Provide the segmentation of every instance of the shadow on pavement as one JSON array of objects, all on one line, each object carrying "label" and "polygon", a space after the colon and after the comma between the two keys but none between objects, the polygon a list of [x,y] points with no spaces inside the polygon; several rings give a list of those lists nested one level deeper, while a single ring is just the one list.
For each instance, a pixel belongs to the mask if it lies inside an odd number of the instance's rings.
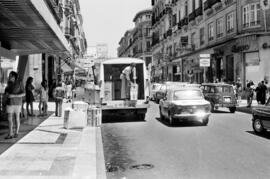
[{"label": "shadow on pavement", "polygon": [[[50,111],[48,111],[48,115],[46,116],[39,117],[35,116],[31,117],[27,117],[21,118],[21,124],[19,134],[17,138],[7,139],[4,138],[8,135],[8,120],[6,119],[1,119],[0,124],[0,154],[1,154],[14,144],[16,143],[26,135],[34,129],[45,120],[51,116],[54,112]],[[39,113],[35,109],[34,113],[37,114]]]},{"label": "shadow on pavement", "polygon": [[169,120],[161,120],[160,118],[156,118],[157,122],[158,121],[162,124],[166,126],[171,128],[182,127],[205,127],[207,126],[203,126],[200,122],[193,121],[183,122],[175,122],[177,123],[173,126],[170,125],[168,121]]},{"label": "shadow on pavement", "polygon": [[270,140],[270,132],[266,132],[262,134],[257,134],[253,131],[246,131],[247,133],[260,137]]},{"label": "shadow on pavement", "polygon": [[139,119],[139,117],[135,116],[121,116],[117,115],[119,116],[102,116],[102,123],[120,123],[135,122],[147,122],[144,120]]},{"label": "shadow on pavement", "polygon": [[216,114],[221,113],[231,113],[228,111],[220,110],[216,110],[210,113],[218,113]]}]

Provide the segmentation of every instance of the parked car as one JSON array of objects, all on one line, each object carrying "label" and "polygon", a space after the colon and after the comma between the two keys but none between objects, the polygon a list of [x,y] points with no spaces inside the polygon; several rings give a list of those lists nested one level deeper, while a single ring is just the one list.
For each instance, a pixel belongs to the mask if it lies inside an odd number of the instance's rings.
[{"label": "parked car", "polygon": [[260,134],[266,132],[266,130],[270,130],[270,103],[268,99],[268,102],[263,106],[258,106],[254,108],[253,107],[252,114],[253,118],[252,119],[252,126],[255,133]]},{"label": "parked car", "polygon": [[161,120],[168,119],[169,119],[169,121],[170,125],[174,125],[176,122],[180,121],[184,122],[185,121],[200,121],[203,125],[207,125],[208,123],[210,114],[211,106],[209,102],[205,100],[202,92],[200,88],[192,87],[181,87],[183,88],[172,89],[168,89],[166,96],[162,99],[161,99],[159,104],[160,116]]},{"label": "parked car", "polygon": [[156,101],[156,93],[160,88],[162,84],[158,83],[154,83],[152,84],[151,84],[150,99],[151,100]]},{"label": "parked car", "polygon": [[164,98],[164,97],[166,94],[168,89],[180,87],[182,87],[188,84],[189,83],[183,82],[176,82],[166,81],[168,82],[164,82],[161,86],[160,89],[156,91],[156,95],[155,99],[156,103],[159,103],[160,99]]},{"label": "parked car", "polygon": [[205,99],[209,101],[211,105],[211,107],[212,113],[216,108],[216,110],[220,107],[227,107],[231,113],[234,113],[236,111],[237,101],[234,91],[233,86],[229,84],[221,83],[203,83],[201,87],[202,90],[205,97]]}]

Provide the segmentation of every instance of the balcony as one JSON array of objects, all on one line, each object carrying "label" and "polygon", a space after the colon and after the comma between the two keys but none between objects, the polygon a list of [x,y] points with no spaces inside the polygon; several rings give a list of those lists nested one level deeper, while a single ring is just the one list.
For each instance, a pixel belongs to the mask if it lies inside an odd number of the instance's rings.
[{"label": "balcony", "polygon": [[193,11],[193,12],[189,14],[189,22],[194,21],[196,16],[195,11]]},{"label": "balcony", "polygon": [[188,25],[188,17],[184,17],[181,21],[181,23],[182,27]]},{"label": "balcony", "polygon": [[58,0],[46,0],[47,5],[48,3],[49,8],[52,13],[58,24],[60,24],[61,21],[63,16],[62,15],[60,11],[62,11],[62,8],[61,8]]},{"label": "balcony", "polygon": [[206,11],[206,10],[211,8],[209,0],[208,0],[204,2],[204,11]]},{"label": "balcony", "polygon": [[225,5],[227,6],[233,3],[235,0],[223,0]]},{"label": "balcony", "polygon": [[221,3],[221,0],[206,0],[208,1],[204,2],[204,10],[205,12],[208,8],[209,9],[214,5],[218,3]]},{"label": "balcony", "polygon": [[195,17],[202,16],[203,14],[203,9],[201,5],[200,7],[195,10]]},{"label": "balcony", "polygon": [[179,31],[182,27],[181,21],[177,23],[177,24]]},{"label": "balcony", "polygon": [[167,31],[167,35],[168,37],[172,35],[172,29],[170,29]]}]

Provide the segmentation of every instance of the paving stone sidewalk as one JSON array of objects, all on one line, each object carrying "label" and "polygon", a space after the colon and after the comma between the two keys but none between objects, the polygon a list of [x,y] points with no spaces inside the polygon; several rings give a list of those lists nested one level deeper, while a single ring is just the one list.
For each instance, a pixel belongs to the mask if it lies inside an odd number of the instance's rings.
[{"label": "paving stone sidewalk", "polygon": [[[55,117],[53,114],[25,136],[19,140],[7,150],[0,155],[0,178],[86,178],[91,179],[102,178],[100,179],[106,178],[102,141],[100,128],[96,127],[89,127],[69,129],[65,129],[63,126],[63,117]],[[69,105],[64,104],[64,108]],[[78,120],[80,120],[80,116],[78,116]]]}]

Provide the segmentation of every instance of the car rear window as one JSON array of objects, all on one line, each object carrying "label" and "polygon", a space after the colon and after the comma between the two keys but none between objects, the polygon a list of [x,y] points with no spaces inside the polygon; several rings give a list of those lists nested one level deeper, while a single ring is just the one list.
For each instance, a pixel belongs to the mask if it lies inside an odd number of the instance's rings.
[{"label": "car rear window", "polygon": [[173,99],[176,100],[187,100],[202,99],[203,97],[203,96],[200,90],[177,90],[179,91],[175,91],[174,94]]},{"label": "car rear window", "polygon": [[161,86],[162,85],[155,84],[157,85],[153,85],[152,89],[155,90],[159,90]]},{"label": "car rear window", "polygon": [[215,90],[216,93],[233,93],[233,88],[230,86],[218,86],[220,87],[216,87]]}]

